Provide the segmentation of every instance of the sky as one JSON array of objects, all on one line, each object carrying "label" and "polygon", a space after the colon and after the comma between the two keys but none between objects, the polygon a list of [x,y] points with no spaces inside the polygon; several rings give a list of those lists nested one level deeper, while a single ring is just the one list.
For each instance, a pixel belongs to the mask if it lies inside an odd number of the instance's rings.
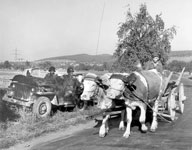
[{"label": "sky", "polygon": [[27,60],[31,61],[49,57],[79,54],[89,54],[93,55],[100,54],[113,54],[116,48],[118,39],[117,34],[120,22],[125,22],[126,14],[129,7],[133,15],[139,12],[140,5],[145,3],[149,14],[153,17],[158,14],[162,14],[162,18],[167,29],[176,25],[177,34],[171,42],[172,50],[192,50],[192,18],[191,20],[192,12],[192,0],[0,0],[0,61],[10,60],[11,61],[15,59],[17,53],[17,59]]}]

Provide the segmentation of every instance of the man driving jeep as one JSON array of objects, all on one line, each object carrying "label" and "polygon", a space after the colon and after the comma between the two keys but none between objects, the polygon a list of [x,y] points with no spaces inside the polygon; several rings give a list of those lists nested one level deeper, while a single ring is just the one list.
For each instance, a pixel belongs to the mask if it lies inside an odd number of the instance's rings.
[{"label": "man driving jeep", "polygon": [[52,84],[56,84],[56,79],[57,75],[55,73],[55,67],[51,66],[49,69],[49,73],[46,74],[44,78],[46,82],[47,83]]}]

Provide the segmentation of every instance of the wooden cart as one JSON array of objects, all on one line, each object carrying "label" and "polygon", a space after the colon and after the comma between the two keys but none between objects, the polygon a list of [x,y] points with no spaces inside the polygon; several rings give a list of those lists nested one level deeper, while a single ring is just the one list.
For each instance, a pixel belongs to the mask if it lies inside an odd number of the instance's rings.
[{"label": "wooden cart", "polygon": [[158,114],[162,119],[162,117],[170,119],[172,121],[176,120],[176,113],[178,113],[183,114],[184,110],[184,101],[186,100],[186,96],[184,94],[184,86],[182,82],[181,84],[181,79],[183,75],[185,69],[184,67],[178,78],[176,81],[171,81],[171,78],[173,74],[173,72],[170,73],[168,77],[164,80],[164,88],[163,88],[161,97],[159,101]]}]

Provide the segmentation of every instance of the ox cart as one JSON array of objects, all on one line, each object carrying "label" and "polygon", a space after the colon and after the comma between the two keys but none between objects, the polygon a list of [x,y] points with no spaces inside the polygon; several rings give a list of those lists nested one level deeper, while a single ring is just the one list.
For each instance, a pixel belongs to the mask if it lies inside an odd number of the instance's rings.
[{"label": "ox cart", "polygon": [[175,81],[171,81],[171,79],[173,76],[173,72],[170,73],[168,77],[164,79],[164,85],[160,97],[158,108],[158,115],[161,116],[159,117],[163,119],[167,118],[172,120],[170,121],[174,121],[177,117],[176,118],[176,113],[178,113],[182,114],[184,111],[184,101],[186,100],[186,96],[184,94],[184,86],[182,82],[181,84],[181,79],[183,75],[185,69],[184,67],[182,71],[179,75],[178,79]]},{"label": "ox cart", "polygon": [[[99,108],[102,110],[99,114],[106,113],[102,121],[102,124],[99,131],[99,136],[103,137],[109,132],[108,120],[110,117],[111,112],[113,108],[118,105],[117,102],[122,102],[121,106],[124,106],[124,110],[122,110],[121,114],[121,119],[119,127],[120,130],[124,129],[124,112],[126,111],[127,126],[125,131],[123,137],[128,138],[130,135],[130,131],[132,119],[132,114],[136,107],[140,108],[140,112],[139,121],[141,124],[141,129],[143,132],[147,132],[148,128],[145,123],[146,123],[146,117],[147,105],[152,114],[152,120],[150,128],[150,131],[155,132],[158,126],[157,115],[161,118],[169,122],[173,121],[177,118],[176,116],[176,112],[183,113],[184,111],[184,102],[186,98],[184,95],[184,87],[182,82],[181,84],[181,79],[183,75],[185,69],[184,67],[182,71],[178,76],[173,76],[172,71],[167,78],[164,74],[163,76],[158,72],[154,69],[150,70],[146,70],[139,72],[136,71],[125,77],[124,75],[118,74],[113,74],[110,78],[109,87],[106,92],[106,96],[98,99]],[[87,118],[92,118],[98,114],[95,115]],[[172,79],[177,78],[175,81]],[[113,102],[113,105],[110,104]]]}]

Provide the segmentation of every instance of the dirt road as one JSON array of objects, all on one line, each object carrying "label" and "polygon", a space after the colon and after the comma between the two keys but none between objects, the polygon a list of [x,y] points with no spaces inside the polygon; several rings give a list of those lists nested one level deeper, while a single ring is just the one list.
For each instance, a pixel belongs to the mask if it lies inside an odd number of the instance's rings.
[{"label": "dirt road", "polygon": [[98,135],[99,128],[99,124],[94,126],[90,128],[77,133],[75,133],[70,136],[65,136],[46,142],[38,144],[29,149],[34,150],[128,150],[126,149],[133,150],[154,150],[152,149],[159,150],[192,150],[192,103],[191,96],[192,98],[192,82],[189,80],[184,80],[185,88],[185,95],[187,96],[187,100],[185,102],[185,109],[183,115],[179,115],[177,120],[175,122],[171,123],[160,121],[158,130],[154,133],[149,132],[145,133],[141,133],[138,129],[138,125],[136,123],[131,129],[131,136],[127,139],[122,137],[124,131],[119,131],[118,128],[119,118],[115,118],[111,119],[110,127],[110,131],[108,135],[104,138],[100,138]]},{"label": "dirt road", "polygon": [[192,104],[191,98],[192,96],[192,82],[188,80],[184,81],[185,87],[185,95],[187,96],[187,100],[185,102],[185,107],[184,114],[179,116],[175,122],[171,123],[160,121],[158,130],[154,133],[149,132],[145,133],[141,133],[138,129],[137,125],[133,126],[131,135],[128,140],[122,137],[124,131],[119,131],[118,126],[119,118],[111,119],[110,130],[109,134],[104,138],[99,138],[98,133],[99,129],[99,125],[89,129],[84,130],[78,133],[74,134],[69,137],[65,137],[56,139],[51,141],[36,145],[30,149],[33,150],[54,150],[52,149],[59,150],[114,150],[135,149],[133,150],[139,149],[138,150],[142,149],[151,150],[155,149],[156,150],[192,150],[192,110],[191,112]]}]

